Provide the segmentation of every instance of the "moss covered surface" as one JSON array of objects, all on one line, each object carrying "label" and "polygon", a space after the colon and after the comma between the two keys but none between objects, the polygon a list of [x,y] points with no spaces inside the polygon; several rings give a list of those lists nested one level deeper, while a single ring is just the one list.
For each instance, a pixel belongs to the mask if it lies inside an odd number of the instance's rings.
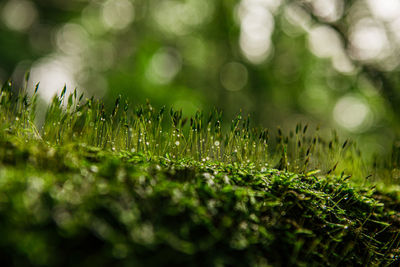
[{"label": "moss covered surface", "polygon": [[169,266],[382,266],[399,264],[400,250],[400,193],[377,192],[374,188],[352,187],[345,177],[298,174],[265,168],[258,169],[250,163],[234,164],[186,159],[175,160],[164,157],[151,157],[138,153],[111,151],[79,144],[54,146],[39,140],[25,140],[3,133],[0,142],[0,259],[3,265],[26,266]]},{"label": "moss covered surface", "polygon": [[[365,163],[354,143],[347,140],[343,142],[334,133],[331,141],[325,140],[318,131],[307,133],[308,125],[297,124],[295,131],[285,135],[279,127],[275,140],[270,139],[268,130],[251,126],[249,117],[243,118],[240,114],[232,121],[230,129],[224,130],[219,111],[206,116],[199,111],[191,118],[183,117],[182,111],[171,109],[168,116],[166,109],[156,110],[149,104],[131,108],[118,97],[112,112],[107,112],[102,102],[93,98],[85,100],[75,92],[67,97],[65,88],[49,105],[42,123],[35,123],[38,85],[32,96],[15,90],[9,82],[0,89],[0,263],[5,266],[339,266],[395,266],[400,264],[400,194],[398,188],[398,163],[400,159],[400,147],[395,146],[391,157]],[[385,186],[374,187],[363,179],[371,169],[375,170],[374,177],[377,181],[389,181]]]}]

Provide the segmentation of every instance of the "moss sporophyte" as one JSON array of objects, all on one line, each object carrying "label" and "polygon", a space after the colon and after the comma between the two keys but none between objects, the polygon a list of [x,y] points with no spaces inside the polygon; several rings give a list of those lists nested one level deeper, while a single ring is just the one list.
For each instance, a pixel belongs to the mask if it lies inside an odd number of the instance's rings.
[{"label": "moss sporophyte", "polygon": [[234,118],[228,127],[222,121],[222,113],[217,111],[206,114],[200,111],[187,119],[180,110],[152,107],[149,103],[132,107],[119,96],[112,110],[107,111],[102,101],[73,93],[67,96],[65,89],[48,104],[43,123],[35,124],[38,86],[32,94],[16,90],[7,82],[0,91],[0,237],[0,260],[4,265],[33,266],[86,265],[90,266],[117,265],[142,266],[225,266],[338,266],[386,266],[399,264],[400,246],[400,195],[396,178],[398,174],[399,148],[394,146],[390,158],[366,160],[353,141],[340,139],[334,131],[329,139],[321,135],[319,129],[298,123],[294,130],[287,133],[279,127],[275,132],[252,126],[249,117],[241,114]]}]

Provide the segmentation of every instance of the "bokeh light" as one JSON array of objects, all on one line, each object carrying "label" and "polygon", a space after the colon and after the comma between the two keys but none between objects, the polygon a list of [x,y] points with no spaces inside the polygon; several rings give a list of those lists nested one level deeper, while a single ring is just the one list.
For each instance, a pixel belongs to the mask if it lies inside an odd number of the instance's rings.
[{"label": "bokeh light", "polygon": [[73,92],[75,88],[79,88],[79,86],[75,80],[75,71],[74,67],[80,64],[79,59],[71,60],[71,58],[58,56],[50,56],[37,62],[32,66],[30,83],[32,87],[40,82],[40,87],[39,94],[49,103],[55,94],[60,92],[65,85],[67,88],[67,94]]},{"label": "bokeh light", "polygon": [[367,103],[363,101],[358,97],[349,95],[350,96],[345,96],[340,99],[335,105],[333,114],[335,120],[340,126],[344,127],[350,131],[362,131],[367,129],[370,124],[372,119],[372,115],[369,107]]},{"label": "bokeh light", "polygon": [[170,82],[177,74],[181,68],[181,59],[179,53],[171,48],[162,48],[153,55],[151,59],[150,64],[146,73],[147,76],[151,82],[161,84],[166,84]]},{"label": "bokeh light", "polygon": [[197,27],[206,22],[211,18],[213,11],[213,1],[207,0],[202,1],[192,0],[185,1],[168,0],[159,2],[155,1],[152,10],[154,19],[158,26],[166,33],[177,35],[189,34],[191,32]]},{"label": "bokeh light", "polygon": [[337,21],[342,15],[344,6],[343,0],[314,0],[316,1],[312,1],[313,9],[316,15],[326,21],[331,22]]},{"label": "bokeh light", "polygon": [[11,0],[6,3],[1,12],[2,18],[5,24],[11,29],[17,31],[24,31],[30,28],[35,21],[37,17],[37,10],[33,2],[26,0]]},{"label": "bokeh light", "polygon": [[354,71],[354,66],[349,59],[344,50],[344,46],[340,37],[338,33],[330,27],[326,26],[318,26],[310,29],[309,32],[309,45],[312,52],[317,56],[323,58],[328,58],[332,60],[333,66],[338,71],[345,73],[350,73]]},{"label": "bokeh light", "polygon": [[102,18],[104,25],[108,28],[112,30],[121,30],[125,28],[133,21],[134,17],[134,7],[129,0],[109,0],[104,3],[102,10]]},{"label": "bokeh light", "polygon": [[265,3],[269,1],[245,0],[240,3],[238,10],[238,14],[240,21],[241,32],[240,33],[240,47],[243,53],[248,60],[254,63],[261,63],[267,58],[272,48],[271,36],[274,29],[274,20],[273,16]]},{"label": "bokeh light", "polygon": [[376,0],[367,0],[368,5],[372,12],[374,16],[381,20],[388,21],[399,18],[400,14],[400,1],[398,0],[386,0],[382,1]]},{"label": "bokeh light", "polygon": [[[308,31],[310,28],[312,23],[311,22],[311,17],[302,7],[295,3],[292,3],[284,7],[284,17],[291,25],[304,31]],[[301,32],[298,31],[294,32],[293,30],[287,31],[289,30],[286,26],[282,29],[284,30],[286,34],[293,36],[293,35],[297,35]]]},{"label": "bokeh light", "polygon": [[371,19],[363,19],[359,21],[352,27],[350,37],[350,41],[352,45],[352,54],[356,59],[363,60],[373,60],[385,57],[389,49],[389,42],[387,36],[383,27],[380,23],[375,21]]},{"label": "bokeh light", "polygon": [[340,39],[337,33],[331,28],[327,26],[318,26],[312,28],[309,33],[309,38],[310,48],[313,53],[318,56],[324,58],[329,58],[333,57],[337,54],[342,52],[342,44]]},{"label": "bokeh light", "polygon": [[246,68],[243,64],[236,62],[230,62],[226,64],[225,64],[221,70],[220,76],[221,82],[221,83],[226,90],[231,91],[238,91],[242,89],[246,86],[248,79],[248,72]]},{"label": "bokeh light", "polygon": [[62,26],[57,32],[55,38],[56,45],[63,53],[73,55],[78,55],[84,52],[87,48],[89,44],[89,38],[87,33],[84,28],[77,24],[68,23]]}]

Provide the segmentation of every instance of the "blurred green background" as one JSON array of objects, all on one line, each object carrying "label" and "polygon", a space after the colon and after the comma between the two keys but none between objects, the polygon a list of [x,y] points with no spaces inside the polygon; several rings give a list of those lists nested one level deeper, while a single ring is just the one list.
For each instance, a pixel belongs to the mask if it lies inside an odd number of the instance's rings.
[{"label": "blurred green background", "polygon": [[148,98],[155,107],[165,105],[183,109],[187,116],[199,109],[210,110],[214,107],[222,109],[226,118],[230,118],[240,110],[251,115],[255,123],[267,127],[292,127],[299,121],[319,124],[325,129],[333,127],[354,138],[369,152],[385,153],[393,143],[399,130],[400,106],[400,78],[398,74],[400,61],[400,0],[303,0],[299,1],[265,0],[218,1],[212,0],[44,0],[3,0],[0,4],[0,83],[11,79],[22,88],[26,71],[31,70],[29,88],[40,81],[40,92],[43,99],[48,100],[66,84],[70,92],[76,87],[87,95],[102,98],[111,106],[119,94],[135,103],[144,103]]}]

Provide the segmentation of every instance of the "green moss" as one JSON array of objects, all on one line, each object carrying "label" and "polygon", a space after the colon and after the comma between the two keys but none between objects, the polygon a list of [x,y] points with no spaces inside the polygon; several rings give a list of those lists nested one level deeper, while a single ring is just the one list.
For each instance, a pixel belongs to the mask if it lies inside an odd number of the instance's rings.
[{"label": "green moss", "polygon": [[[381,266],[398,264],[400,255],[400,194],[388,186],[378,190],[370,184],[364,183],[357,170],[365,165],[354,144],[347,141],[341,142],[334,133],[332,141],[324,141],[317,132],[307,135],[307,126],[297,125],[295,131],[286,137],[279,128],[275,141],[271,141],[267,130],[250,128],[250,121],[239,116],[232,121],[230,129],[223,131],[219,113],[206,117],[199,112],[193,118],[185,119],[180,111],[170,110],[169,120],[162,119],[165,110],[155,111],[150,105],[136,107],[130,114],[127,103],[121,112],[121,100],[117,99],[113,112],[107,113],[100,102],[90,99],[83,103],[74,93],[63,108],[65,91],[49,106],[44,125],[36,128],[34,121],[36,95],[13,94],[10,85],[4,85],[0,95],[0,261],[6,265],[25,266],[77,266],[166,266],[335,266],[341,264],[348,266]],[[395,170],[394,164],[381,169],[386,171]],[[351,180],[344,170],[354,170]]]},{"label": "green moss", "polygon": [[201,162],[188,159],[169,160],[164,157],[149,159],[142,154],[127,152],[121,153],[101,150],[83,145],[52,147],[40,142],[24,143],[11,139],[2,141],[1,149],[0,194],[0,260],[11,265],[103,265],[120,264],[145,266],[174,265],[222,265],[251,266],[288,265],[321,266],[342,264],[351,265],[378,265],[393,264],[398,258],[400,237],[399,194],[381,194],[370,188],[355,188],[338,176],[324,177],[309,176],[271,169],[259,170],[252,165],[227,164],[218,162]]}]

